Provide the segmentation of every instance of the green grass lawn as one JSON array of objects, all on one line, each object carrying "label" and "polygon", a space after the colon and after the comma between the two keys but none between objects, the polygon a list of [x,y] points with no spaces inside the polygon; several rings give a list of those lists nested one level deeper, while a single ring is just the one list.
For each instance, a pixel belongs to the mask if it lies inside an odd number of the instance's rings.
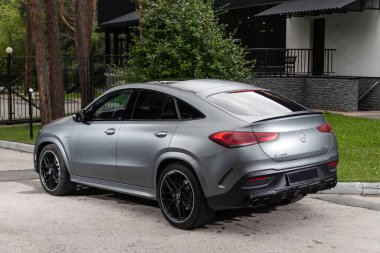
[{"label": "green grass lawn", "polygon": [[[343,181],[380,182],[380,120],[375,120],[353,117],[330,114],[326,114],[327,119],[332,126],[337,137],[339,146],[340,160],[338,167],[338,171],[339,181]],[[0,127],[0,139],[5,140],[34,144],[35,140],[29,140],[29,125],[20,125],[18,126],[8,126]],[[36,124],[34,126],[34,137],[36,137],[40,126]]]},{"label": "green grass lawn", "polygon": [[339,147],[340,161],[338,167],[338,173],[339,181],[343,181],[380,182],[380,120],[376,120],[329,114],[325,114],[328,121],[332,126],[337,137]]},{"label": "green grass lawn", "polygon": [[34,140],[30,139],[29,129],[29,125],[25,124],[25,125],[2,126],[0,126],[0,140],[4,140],[18,142],[26,143],[30,144],[34,144],[39,130],[41,125],[37,124],[33,124],[33,128],[34,132],[33,137],[34,135]]}]

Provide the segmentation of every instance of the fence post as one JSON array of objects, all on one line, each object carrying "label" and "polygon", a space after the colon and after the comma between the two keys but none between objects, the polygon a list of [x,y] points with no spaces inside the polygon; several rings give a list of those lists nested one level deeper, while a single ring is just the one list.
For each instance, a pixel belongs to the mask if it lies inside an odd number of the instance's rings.
[{"label": "fence post", "polygon": [[12,105],[13,107],[12,98],[12,70],[13,54],[13,50],[11,47],[7,47],[6,49],[6,53],[8,54],[7,62],[7,66],[8,84],[8,116],[9,120],[12,120],[13,116],[13,110]]},{"label": "fence post", "polygon": [[32,106],[32,102],[33,92],[34,92],[32,88],[30,88],[29,91],[29,120],[30,137],[30,139],[33,139],[33,117]]}]

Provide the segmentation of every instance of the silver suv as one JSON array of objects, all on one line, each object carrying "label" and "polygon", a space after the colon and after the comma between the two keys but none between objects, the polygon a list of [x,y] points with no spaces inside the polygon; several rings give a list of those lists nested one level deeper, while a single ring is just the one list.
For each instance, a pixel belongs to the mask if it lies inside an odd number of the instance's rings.
[{"label": "silver suv", "polygon": [[338,160],[337,143],[333,132],[322,113],[313,112],[298,104],[264,89],[250,85],[220,80],[190,80],[192,81],[131,84],[116,87],[106,92],[83,110],[70,117],[64,118],[42,127],[35,146],[35,170],[39,173],[42,186],[50,195],[67,195],[79,184],[157,200],[164,216],[173,226],[183,229],[190,229],[211,221],[216,210],[249,207],[272,204],[288,204],[299,200],[308,194],[334,187],[338,181],[336,171]]}]

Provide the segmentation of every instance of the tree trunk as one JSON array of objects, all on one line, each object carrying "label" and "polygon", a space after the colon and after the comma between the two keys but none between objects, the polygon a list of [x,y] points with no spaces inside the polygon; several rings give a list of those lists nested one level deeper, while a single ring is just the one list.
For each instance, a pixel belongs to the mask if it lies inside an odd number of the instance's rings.
[{"label": "tree trunk", "polygon": [[50,96],[51,100],[52,120],[60,118],[64,116],[64,88],[62,76],[62,63],[60,43],[60,37],[58,29],[58,21],[57,2],[50,0],[45,0],[46,29],[47,37],[47,45],[48,59],[50,79]]},{"label": "tree trunk", "polygon": [[41,8],[39,0],[28,0],[28,5],[30,13],[30,24],[32,28],[34,46],[35,48],[35,56],[36,62],[37,76],[39,87],[38,91],[39,91],[40,106],[41,124],[44,125],[51,121],[51,109],[50,100],[50,93],[49,76],[48,67],[46,59],[46,53],[43,39],[40,14]]},{"label": "tree trunk", "polygon": [[[26,13],[27,17],[26,26],[26,39],[25,50],[26,54],[25,65],[25,72],[29,72],[33,67],[33,45],[32,28],[29,21],[30,20],[30,16],[29,12],[30,12],[27,8]],[[25,95],[27,95],[29,91],[30,88],[32,88],[33,81],[33,77],[31,72],[25,76],[24,82],[25,81],[24,91]]]},{"label": "tree trunk", "polygon": [[82,107],[86,106],[92,101],[93,97],[93,89],[90,76],[91,72],[91,64],[92,34],[93,22],[94,18],[93,16],[95,12],[94,9],[96,8],[94,0],[88,0],[86,1],[73,1],[74,17],[74,31],[75,35],[76,47],[76,55],[79,65],[79,78],[80,82],[81,92]]},{"label": "tree trunk", "polygon": [[[140,2],[139,4],[140,20],[144,18],[145,7],[144,6],[143,2]],[[141,25],[140,23],[139,28],[139,33],[140,39],[143,39],[144,35],[144,29]]]}]

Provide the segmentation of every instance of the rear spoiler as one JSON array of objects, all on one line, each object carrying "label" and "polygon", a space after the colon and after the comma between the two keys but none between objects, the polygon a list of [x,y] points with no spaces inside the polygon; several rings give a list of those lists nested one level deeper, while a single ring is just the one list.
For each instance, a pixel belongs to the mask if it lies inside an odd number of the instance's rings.
[{"label": "rear spoiler", "polygon": [[289,114],[281,116],[272,117],[260,120],[251,123],[254,123],[263,122],[267,121],[279,119],[292,117],[296,116],[311,115],[320,115],[324,113],[320,112],[315,112],[309,111],[311,112],[302,112]]}]

